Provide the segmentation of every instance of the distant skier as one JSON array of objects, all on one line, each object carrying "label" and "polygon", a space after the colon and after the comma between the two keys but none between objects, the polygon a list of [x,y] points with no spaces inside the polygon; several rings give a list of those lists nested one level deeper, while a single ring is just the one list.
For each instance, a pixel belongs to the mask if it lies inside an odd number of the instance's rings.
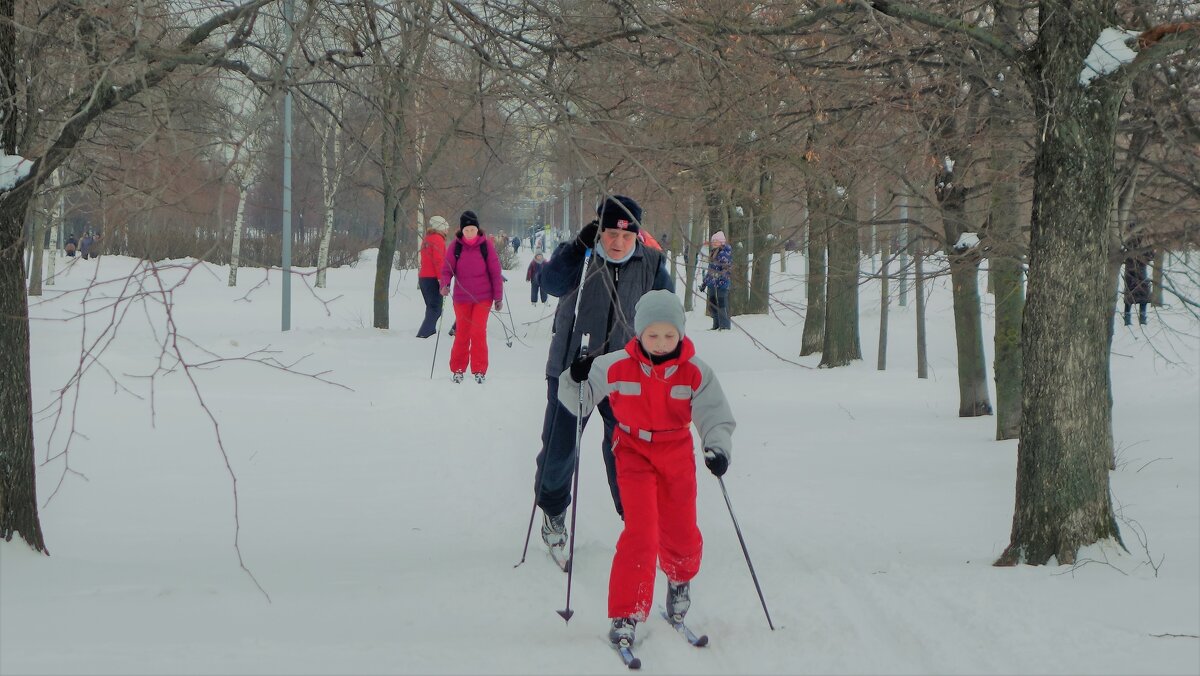
[{"label": "distant skier", "polygon": [[462,325],[462,330],[457,331],[452,327],[455,337],[450,356],[450,365],[453,383],[463,382],[466,369],[470,367],[477,383],[485,383],[489,360],[486,329],[491,309],[502,310],[504,290],[499,258],[490,237],[483,233],[477,215],[472,211],[465,211],[460,216],[460,226],[454,242],[445,255],[440,277],[442,297],[450,294],[452,279],[454,283],[453,306],[456,318],[455,326]]},{"label": "distant skier", "polygon": [[[668,580],[666,611],[671,622],[681,623],[690,606],[690,583],[700,568],[703,540],[696,521],[696,470],[691,428],[693,420],[699,432],[706,466],[720,478],[729,466],[733,432],[736,425],[728,402],[712,369],[695,356],[694,343],[684,336],[685,314],[678,298],[668,290],[653,290],[642,296],[635,305],[635,335],[621,351],[576,360],[559,378],[558,400],[574,415],[586,415],[597,402],[606,398],[617,423],[612,439],[624,516],[624,529],[618,541],[610,575],[608,609],[611,625],[609,639],[616,647],[631,647],[637,622],[646,620],[652,604],[657,560]],[[583,411],[579,411],[581,382]]]}]

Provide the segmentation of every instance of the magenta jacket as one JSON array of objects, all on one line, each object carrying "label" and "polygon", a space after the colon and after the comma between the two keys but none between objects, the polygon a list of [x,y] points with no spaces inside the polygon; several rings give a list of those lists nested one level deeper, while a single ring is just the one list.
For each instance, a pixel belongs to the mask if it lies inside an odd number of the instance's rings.
[{"label": "magenta jacket", "polygon": [[[440,286],[447,287],[452,279],[456,279],[452,299],[455,304],[468,303],[490,302],[503,299],[503,283],[499,258],[490,237],[482,233],[472,242],[468,243],[458,235],[446,246],[446,253],[440,276]],[[455,249],[461,243],[461,255],[456,258]],[[479,247],[487,247],[486,262]]]}]

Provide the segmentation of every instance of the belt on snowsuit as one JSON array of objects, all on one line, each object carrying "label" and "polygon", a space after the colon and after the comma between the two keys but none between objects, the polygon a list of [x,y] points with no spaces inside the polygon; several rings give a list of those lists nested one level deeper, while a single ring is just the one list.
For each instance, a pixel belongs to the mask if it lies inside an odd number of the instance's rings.
[{"label": "belt on snowsuit", "polygon": [[664,430],[645,430],[634,428],[618,422],[617,427],[622,431],[642,441],[650,442],[655,441],[665,441],[678,440],[691,437],[691,431],[690,426],[688,427]]}]

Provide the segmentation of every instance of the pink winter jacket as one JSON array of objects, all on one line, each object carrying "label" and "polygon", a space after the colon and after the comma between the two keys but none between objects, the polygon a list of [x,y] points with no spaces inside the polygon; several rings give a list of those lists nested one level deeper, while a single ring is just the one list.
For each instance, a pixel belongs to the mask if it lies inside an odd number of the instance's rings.
[{"label": "pink winter jacket", "polygon": [[[453,241],[447,244],[445,257],[440,276],[440,284],[443,288],[450,285],[451,279],[456,279],[452,299],[455,304],[497,301],[503,298],[503,283],[499,258],[490,237],[482,233],[472,242],[467,242],[457,234]],[[460,256],[456,257],[454,253],[460,242],[462,250]],[[487,247],[486,262],[479,247]]]}]

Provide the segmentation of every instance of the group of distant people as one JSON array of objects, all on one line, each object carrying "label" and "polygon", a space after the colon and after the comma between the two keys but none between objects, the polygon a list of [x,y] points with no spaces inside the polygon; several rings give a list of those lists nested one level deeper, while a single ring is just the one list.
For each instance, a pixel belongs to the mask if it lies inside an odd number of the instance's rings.
[{"label": "group of distant people", "polygon": [[98,258],[98,236],[88,230],[78,241],[73,233],[69,235],[64,245],[65,254],[69,257],[74,257],[78,254],[82,259],[86,260],[90,258]]}]

